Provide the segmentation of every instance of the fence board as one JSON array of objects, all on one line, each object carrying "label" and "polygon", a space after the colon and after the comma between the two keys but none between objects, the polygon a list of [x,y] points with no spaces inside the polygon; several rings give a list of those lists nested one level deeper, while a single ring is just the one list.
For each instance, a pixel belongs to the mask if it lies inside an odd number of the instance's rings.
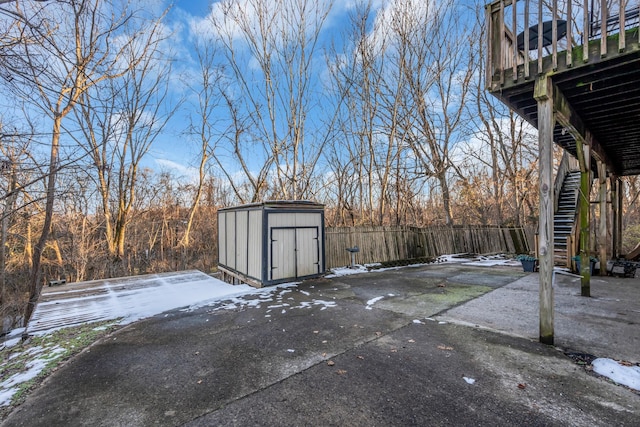
[{"label": "fence board", "polygon": [[364,226],[360,227],[330,227],[325,230],[325,239],[326,263],[328,268],[350,265],[350,254],[345,249],[357,246],[361,249],[356,255],[356,263],[363,264],[410,259],[424,257],[436,257],[444,254],[461,253],[475,253],[479,254],[494,253],[526,253],[533,245],[528,243],[533,236],[531,232],[520,227],[429,227],[425,228],[411,227]]}]

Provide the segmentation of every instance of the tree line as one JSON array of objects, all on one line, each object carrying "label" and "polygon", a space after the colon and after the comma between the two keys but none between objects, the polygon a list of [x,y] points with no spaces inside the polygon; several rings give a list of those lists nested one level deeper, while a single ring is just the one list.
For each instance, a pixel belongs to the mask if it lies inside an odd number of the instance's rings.
[{"label": "tree line", "polygon": [[[216,260],[216,212],[219,207],[277,199],[309,199],[326,204],[326,225],[532,225],[537,215],[537,141],[534,129],[484,91],[484,16],[482,3],[399,0],[382,3],[363,0],[348,8],[331,0],[224,0],[213,3],[207,17],[185,21],[168,5],[131,0],[0,1],[0,90],[5,100],[0,104],[0,197],[2,220],[0,267],[2,319],[21,317],[26,303],[28,315],[46,281],[63,277],[75,281],[189,268],[212,271]],[[151,165],[150,155],[162,139],[174,139],[175,149],[194,153],[187,173]],[[638,196],[638,182],[630,179],[626,194],[628,218],[636,218],[632,201]]]}]

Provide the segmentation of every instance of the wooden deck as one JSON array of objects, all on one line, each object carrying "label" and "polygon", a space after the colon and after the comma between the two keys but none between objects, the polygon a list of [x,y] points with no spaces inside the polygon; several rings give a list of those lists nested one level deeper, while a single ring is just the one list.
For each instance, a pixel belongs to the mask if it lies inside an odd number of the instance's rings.
[{"label": "wooden deck", "polygon": [[[614,0],[610,3],[585,1],[581,8],[571,3],[524,1],[501,0],[487,6],[488,37],[487,84],[489,91],[533,125],[538,128],[538,111],[534,91],[536,80],[543,77],[553,83],[554,110],[559,116],[554,125],[553,140],[576,157],[576,140],[588,139],[593,158],[605,164],[609,173],[619,176],[640,174],[640,33],[638,29],[640,2]],[[596,162],[590,162],[595,171]]]}]

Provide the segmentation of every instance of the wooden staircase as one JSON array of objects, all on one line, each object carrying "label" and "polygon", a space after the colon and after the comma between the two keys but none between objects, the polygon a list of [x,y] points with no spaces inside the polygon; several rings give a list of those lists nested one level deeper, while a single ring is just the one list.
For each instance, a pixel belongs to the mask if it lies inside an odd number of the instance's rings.
[{"label": "wooden staircase", "polygon": [[577,204],[580,185],[580,171],[570,171],[565,175],[560,192],[558,196],[558,202],[554,217],[554,264],[564,266],[570,266],[571,260],[568,254],[567,245],[573,233],[577,217]]}]

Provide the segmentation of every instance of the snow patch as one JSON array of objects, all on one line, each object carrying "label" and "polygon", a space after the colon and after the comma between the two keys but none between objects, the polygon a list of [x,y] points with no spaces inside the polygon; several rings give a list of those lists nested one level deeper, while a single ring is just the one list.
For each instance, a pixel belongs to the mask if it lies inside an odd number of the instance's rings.
[{"label": "snow patch", "polygon": [[39,303],[28,326],[29,332],[35,335],[43,335],[65,327],[88,323],[121,319],[118,324],[126,324],[182,307],[189,307],[190,310],[218,302],[227,298],[255,293],[259,290],[247,285],[231,285],[200,272],[185,273],[185,281],[176,281],[174,277],[157,276],[146,279],[132,278],[131,282],[104,283],[91,289],[98,291],[81,296],[77,288],[55,291],[56,299]]},{"label": "snow patch", "polygon": [[609,378],[616,383],[627,386],[628,387],[640,391],[640,366],[625,366],[612,359],[606,358],[597,358],[591,363],[595,372]]},{"label": "snow patch", "polygon": [[6,406],[10,404],[11,400],[19,388],[19,385],[35,378],[46,368],[47,364],[56,358],[60,354],[65,352],[65,349],[59,346],[55,346],[47,349],[38,346],[24,352],[17,354],[22,356],[37,355],[46,351],[45,356],[29,361],[26,365],[26,370],[17,373],[0,383],[0,406]]},{"label": "snow patch", "polygon": [[334,268],[331,269],[332,274],[326,276],[324,277],[330,278],[365,273],[369,272],[369,270],[366,266],[360,265],[356,265],[352,268],[348,267]]},{"label": "snow patch", "polygon": [[384,298],[384,296],[380,296],[375,298],[374,298],[367,301],[365,309],[371,310],[373,305],[374,304]]}]

